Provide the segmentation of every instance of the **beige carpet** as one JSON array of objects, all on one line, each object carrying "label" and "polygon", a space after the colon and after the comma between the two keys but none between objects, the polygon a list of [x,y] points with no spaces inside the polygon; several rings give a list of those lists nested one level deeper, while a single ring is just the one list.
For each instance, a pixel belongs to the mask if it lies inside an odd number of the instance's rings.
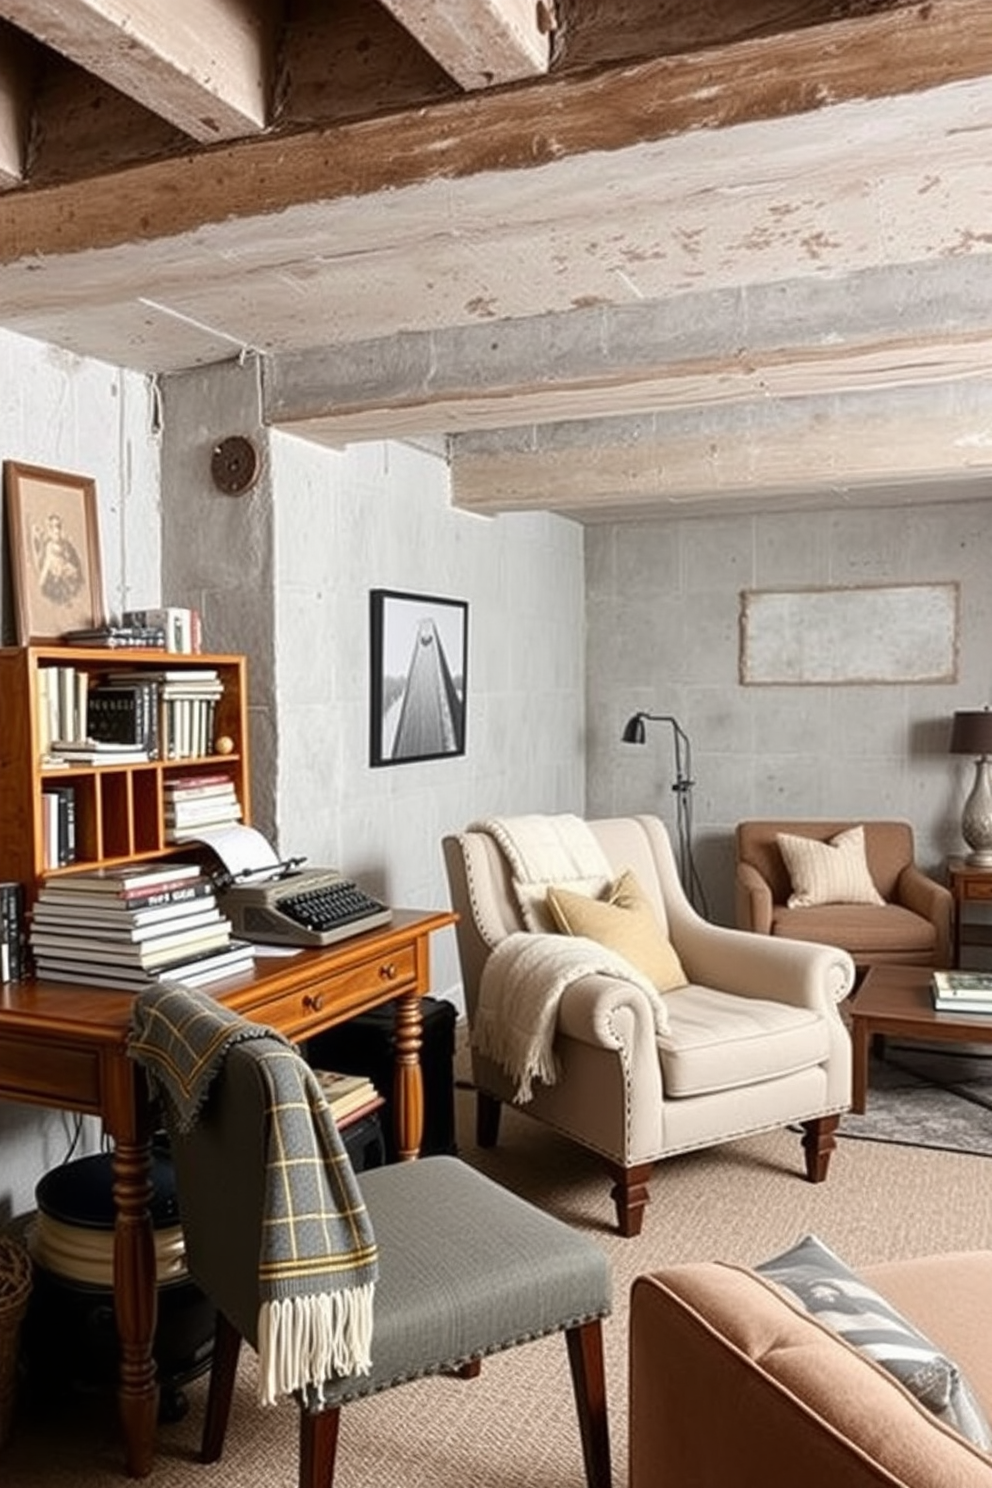
[{"label": "beige carpet", "polygon": [[[635,1274],[665,1263],[710,1257],[749,1263],[782,1249],[806,1231],[815,1231],[855,1266],[885,1258],[992,1245],[992,1186],[988,1158],[858,1141],[839,1145],[827,1183],[815,1187],[802,1180],[799,1136],[785,1131],[669,1161],[655,1172],[643,1236],[627,1242],[616,1237],[606,1185],[594,1160],[515,1112],[506,1112],[500,1148],[483,1154],[474,1145],[472,1098],[458,1093],[458,1134],[463,1157],[597,1238],[614,1267],[615,1309],[606,1334],[615,1485],[626,1484],[626,1332],[628,1288]],[[342,1418],[337,1488],[579,1488],[583,1477],[564,1346],[558,1339],[539,1342],[487,1361],[478,1380],[418,1382],[346,1409]],[[205,1382],[190,1386],[191,1412],[183,1422],[161,1428],[159,1454],[148,1487],[294,1488],[296,1413],[291,1405],[263,1412],[253,1406],[251,1359],[244,1363],[228,1446],[221,1464],[207,1468],[194,1463]],[[68,1409],[54,1402],[44,1421],[17,1417],[11,1441],[0,1455],[0,1480],[5,1488],[116,1488],[124,1479],[112,1412],[91,1402]]]}]

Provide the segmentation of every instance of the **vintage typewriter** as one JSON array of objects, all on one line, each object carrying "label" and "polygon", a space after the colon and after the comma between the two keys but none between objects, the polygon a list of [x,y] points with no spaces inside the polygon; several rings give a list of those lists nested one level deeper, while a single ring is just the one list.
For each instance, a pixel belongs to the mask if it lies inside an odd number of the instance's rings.
[{"label": "vintage typewriter", "polygon": [[273,869],[242,874],[218,886],[218,901],[232,924],[233,934],[247,940],[302,946],[324,946],[391,922],[393,911],[336,870],[316,867],[299,869],[292,860]]}]

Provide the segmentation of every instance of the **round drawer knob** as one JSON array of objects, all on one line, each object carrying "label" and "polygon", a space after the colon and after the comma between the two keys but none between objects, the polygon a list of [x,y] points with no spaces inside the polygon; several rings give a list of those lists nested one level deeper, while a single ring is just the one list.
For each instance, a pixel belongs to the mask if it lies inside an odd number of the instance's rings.
[{"label": "round drawer knob", "polygon": [[305,994],[303,998],[303,1004],[305,1009],[315,1012],[320,1012],[324,1004],[323,996],[320,994]]},{"label": "round drawer knob", "polygon": [[380,965],[379,972],[380,978],[387,981],[395,980],[398,974],[398,970],[395,963],[384,963]]}]

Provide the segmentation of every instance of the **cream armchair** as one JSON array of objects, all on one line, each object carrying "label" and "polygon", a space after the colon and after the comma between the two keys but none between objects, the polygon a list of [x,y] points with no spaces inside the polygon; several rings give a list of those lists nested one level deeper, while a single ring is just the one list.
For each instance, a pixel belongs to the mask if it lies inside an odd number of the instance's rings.
[{"label": "cream armchair", "polygon": [[[584,976],[568,984],[558,1006],[555,1050],[560,1072],[554,1083],[535,1082],[531,1099],[519,1108],[601,1155],[611,1176],[619,1230],[626,1237],[640,1233],[652,1166],[664,1157],[793,1123],[802,1125],[806,1176],[815,1183],[825,1179],[840,1113],[850,1105],[850,1043],[836,1005],[852,988],[855,966],[846,951],[760,936],[711,924],[697,914],[683,893],[666,829],[656,817],[640,816],[588,823],[617,877],[630,868],[650,900],[680,959],[689,984],[665,995],[669,1031],[657,1035],[649,997],[634,983],[601,973]],[[475,1017],[484,966],[501,940],[525,928],[507,859],[489,831],[473,829],[444,837],[443,846],[453,905],[459,914],[457,934],[469,1026]],[[472,1049],[479,1144],[495,1145],[502,1103],[514,1100],[515,1085],[501,1066]]]}]

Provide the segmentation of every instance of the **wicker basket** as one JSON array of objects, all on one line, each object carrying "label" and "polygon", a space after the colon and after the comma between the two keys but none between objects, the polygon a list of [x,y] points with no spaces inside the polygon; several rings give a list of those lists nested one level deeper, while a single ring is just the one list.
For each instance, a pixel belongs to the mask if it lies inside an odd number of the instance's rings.
[{"label": "wicker basket", "polygon": [[0,1235],[0,1448],[7,1441],[12,1421],[17,1379],[18,1351],[21,1324],[26,1311],[32,1285],[32,1269],[28,1252],[18,1241],[7,1235]]}]

